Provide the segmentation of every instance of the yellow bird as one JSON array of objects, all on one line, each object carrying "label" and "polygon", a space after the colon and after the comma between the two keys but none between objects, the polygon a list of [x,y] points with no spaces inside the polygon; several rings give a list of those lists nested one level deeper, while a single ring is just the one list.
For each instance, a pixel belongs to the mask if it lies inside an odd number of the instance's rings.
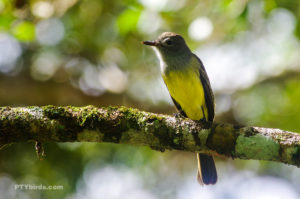
[{"label": "yellow bird", "polygon": [[[171,97],[177,109],[182,116],[211,125],[214,118],[214,98],[208,77],[203,64],[199,58],[194,54],[190,50],[182,36],[171,32],[164,32],[159,36],[157,40],[151,41],[144,41],[143,44],[152,46],[154,49],[159,59],[162,77],[169,91]],[[212,156],[201,153],[197,153],[198,165],[197,179],[200,184],[215,184],[217,180],[217,174],[215,164]]]}]

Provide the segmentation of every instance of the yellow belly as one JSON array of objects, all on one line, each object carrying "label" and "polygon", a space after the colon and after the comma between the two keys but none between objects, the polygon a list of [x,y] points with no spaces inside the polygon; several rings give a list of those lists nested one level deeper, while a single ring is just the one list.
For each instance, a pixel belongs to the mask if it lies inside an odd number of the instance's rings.
[{"label": "yellow belly", "polygon": [[202,85],[199,75],[199,72],[191,67],[189,69],[170,71],[166,74],[162,75],[165,83],[168,89],[170,94],[173,98],[181,107],[188,117],[193,120],[199,120],[204,118],[202,107],[203,107],[205,118],[208,118],[208,113],[205,101],[204,91]]}]

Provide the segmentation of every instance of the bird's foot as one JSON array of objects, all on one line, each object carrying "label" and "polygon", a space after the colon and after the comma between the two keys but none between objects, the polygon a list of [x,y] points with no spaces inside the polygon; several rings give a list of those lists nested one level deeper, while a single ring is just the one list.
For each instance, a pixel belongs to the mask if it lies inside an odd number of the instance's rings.
[{"label": "bird's foot", "polygon": [[186,117],[183,116],[185,115],[183,115],[179,112],[177,112],[173,114],[174,117],[178,119],[180,119],[181,117],[181,119]]},{"label": "bird's foot", "polygon": [[197,123],[203,128],[205,129],[209,129],[211,127],[212,123],[213,122],[207,121],[206,121],[204,117],[203,119],[195,121]]}]

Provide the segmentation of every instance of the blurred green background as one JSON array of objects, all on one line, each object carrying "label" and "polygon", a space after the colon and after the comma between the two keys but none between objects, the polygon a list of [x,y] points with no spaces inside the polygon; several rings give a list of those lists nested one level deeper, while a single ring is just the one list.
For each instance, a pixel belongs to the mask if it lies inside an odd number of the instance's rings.
[{"label": "blurred green background", "polygon": [[[45,105],[49,104],[83,106],[91,104],[97,106],[122,105],[158,113],[172,114],[176,111],[161,78],[157,59],[153,51],[148,47],[141,45],[141,41],[155,38],[164,31],[171,31],[183,35],[190,47],[203,61],[216,96],[216,121],[277,128],[300,133],[300,1],[290,0],[220,0],[205,0],[201,1],[183,0],[54,0],[50,1],[28,0],[0,0],[0,106]],[[196,154],[176,151],[158,152],[145,147],[97,143],[44,143],[46,157],[41,162],[36,156],[33,143],[12,144],[0,151],[0,198],[65,198],[69,199],[92,198],[116,199],[139,198],[151,199],[162,198],[248,199],[252,198],[293,199],[300,198],[300,170],[295,167],[273,162],[241,160],[233,160],[222,157],[215,157],[220,181],[214,186],[200,187],[196,181]],[[15,184],[54,185],[62,185],[64,190],[15,190]]]}]

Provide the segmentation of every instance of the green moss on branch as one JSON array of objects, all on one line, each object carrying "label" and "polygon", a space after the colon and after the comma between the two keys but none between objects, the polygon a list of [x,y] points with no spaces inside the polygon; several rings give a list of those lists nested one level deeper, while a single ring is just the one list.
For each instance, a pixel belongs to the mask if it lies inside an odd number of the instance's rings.
[{"label": "green moss on branch", "polygon": [[166,149],[171,150],[173,149],[193,152],[200,151],[213,154],[217,153],[226,156],[236,158],[249,159],[270,160],[300,166],[300,134],[274,129],[254,127],[242,127],[229,124],[214,123],[211,129],[202,129],[200,124],[192,120],[145,112],[130,108],[122,107],[115,107],[97,108],[93,106],[79,107],[65,106],[67,107],[58,107],[49,105],[41,107],[15,107],[17,108],[4,107],[0,108],[0,146],[11,143],[17,142],[36,141],[43,142],[47,141],[62,142],[102,142],[123,143],[148,146],[154,149],[162,151]]}]

